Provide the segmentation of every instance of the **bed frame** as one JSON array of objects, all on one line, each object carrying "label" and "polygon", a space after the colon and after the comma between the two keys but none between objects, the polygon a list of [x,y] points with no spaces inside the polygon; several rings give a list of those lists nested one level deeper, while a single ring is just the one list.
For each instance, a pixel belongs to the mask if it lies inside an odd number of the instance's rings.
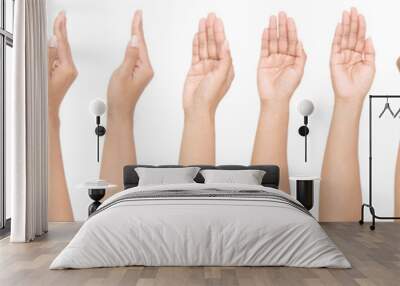
[{"label": "bed frame", "polygon": [[[278,189],[279,183],[279,167],[275,165],[252,165],[248,166],[238,165],[221,165],[217,166],[205,165],[189,165],[199,167],[203,170],[206,169],[235,170],[247,170],[251,169],[262,170],[266,172],[262,180],[262,185],[266,187],[270,187]],[[161,165],[157,166],[153,165],[126,165],[123,171],[124,189],[135,187],[138,185],[139,179],[138,175],[135,170],[136,167],[161,168],[179,168],[185,166],[179,165]],[[204,178],[200,173],[194,178],[195,182],[200,183],[204,183]]]}]

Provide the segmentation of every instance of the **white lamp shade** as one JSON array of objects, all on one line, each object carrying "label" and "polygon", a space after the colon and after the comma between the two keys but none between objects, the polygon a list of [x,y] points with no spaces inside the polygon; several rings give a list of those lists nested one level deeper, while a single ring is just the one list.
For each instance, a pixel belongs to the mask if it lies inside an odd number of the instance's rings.
[{"label": "white lamp shade", "polygon": [[298,112],[303,116],[308,116],[312,114],[314,110],[314,105],[312,101],[305,99],[301,101],[300,101],[298,105]]},{"label": "white lamp shade", "polygon": [[106,105],[103,100],[97,98],[91,101],[89,107],[90,112],[95,116],[100,116],[104,114],[106,110]]}]

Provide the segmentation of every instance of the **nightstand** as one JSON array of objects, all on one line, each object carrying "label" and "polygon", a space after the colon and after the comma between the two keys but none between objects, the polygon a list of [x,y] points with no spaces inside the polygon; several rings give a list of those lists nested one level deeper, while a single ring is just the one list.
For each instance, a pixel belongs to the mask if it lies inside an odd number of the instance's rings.
[{"label": "nightstand", "polygon": [[317,208],[317,210],[313,212],[318,214],[318,204],[315,207],[315,196],[318,196],[317,202],[319,202],[319,196],[319,192],[315,192],[316,186],[315,188],[316,182],[320,181],[320,177],[308,176],[295,176],[290,178],[290,180],[295,182],[295,191],[291,194],[301,203],[302,203],[305,208],[310,211]]},{"label": "nightstand", "polygon": [[95,212],[97,209],[101,204],[100,200],[104,197],[107,189],[113,188],[117,187],[117,185],[111,184],[103,180],[97,180],[93,181],[89,181],[82,184],[78,186],[78,188],[83,189],[87,189],[89,197],[93,200],[93,203],[89,205],[88,209],[88,213],[89,217],[93,212]]}]

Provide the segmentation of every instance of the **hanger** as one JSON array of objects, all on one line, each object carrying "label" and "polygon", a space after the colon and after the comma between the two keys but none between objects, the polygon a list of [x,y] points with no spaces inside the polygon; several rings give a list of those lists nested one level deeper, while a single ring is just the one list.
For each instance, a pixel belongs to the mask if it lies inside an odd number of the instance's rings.
[{"label": "hanger", "polygon": [[394,118],[396,118],[400,113],[400,107],[399,110],[395,113]]},{"label": "hanger", "polygon": [[[380,119],[386,111],[387,109],[390,112],[393,117],[396,117],[390,106],[388,97],[386,97],[387,101],[385,104],[384,108],[380,115],[379,116]],[[400,110],[396,113],[396,115],[398,114]]]}]

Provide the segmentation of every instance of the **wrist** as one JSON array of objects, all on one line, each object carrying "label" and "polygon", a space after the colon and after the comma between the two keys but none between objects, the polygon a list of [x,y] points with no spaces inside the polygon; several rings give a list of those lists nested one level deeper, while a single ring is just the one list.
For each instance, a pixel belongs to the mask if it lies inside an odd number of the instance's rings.
[{"label": "wrist", "polygon": [[183,107],[185,119],[198,118],[214,118],[215,116],[216,111],[216,107],[213,106],[204,102],[200,104],[185,104],[185,100],[183,106]]},{"label": "wrist", "polygon": [[119,123],[132,122],[133,120],[134,113],[134,109],[132,110],[125,111],[119,112],[114,111],[116,110],[112,110],[108,109],[107,112],[107,120],[108,124],[113,123]]},{"label": "wrist", "polygon": [[211,109],[203,108],[201,109],[184,109],[184,115],[185,123],[198,122],[213,122],[215,119],[215,110]]},{"label": "wrist", "polygon": [[359,121],[361,114],[363,106],[363,97],[362,99],[358,98],[359,99],[353,98],[335,98],[335,103],[333,112],[333,116],[334,120],[338,120],[342,122],[346,122],[345,126],[346,125],[349,126],[353,123]]},{"label": "wrist", "polygon": [[48,125],[51,127],[58,127],[60,124],[59,111],[58,107],[57,109],[50,109],[49,107],[48,114]]},{"label": "wrist", "polygon": [[269,114],[272,113],[279,115],[284,115],[288,113],[289,111],[290,102],[288,99],[284,98],[282,99],[274,99],[262,100],[261,103],[260,107],[260,111],[262,114],[267,113]]},{"label": "wrist", "polygon": [[349,108],[349,107],[353,109],[355,108],[362,109],[363,104],[364,100],[365,97],[363,96],[348,95],[348,96],[339,95],[335,94],[335,98],[334,103],[335,103],[335,107],[345,108]]},{"label": "wrist", "polygon": [[60,121],[60,110],[59,106],[51,106],[50,103],[47,110],[48,121],[54,121],[52,122]]}]

